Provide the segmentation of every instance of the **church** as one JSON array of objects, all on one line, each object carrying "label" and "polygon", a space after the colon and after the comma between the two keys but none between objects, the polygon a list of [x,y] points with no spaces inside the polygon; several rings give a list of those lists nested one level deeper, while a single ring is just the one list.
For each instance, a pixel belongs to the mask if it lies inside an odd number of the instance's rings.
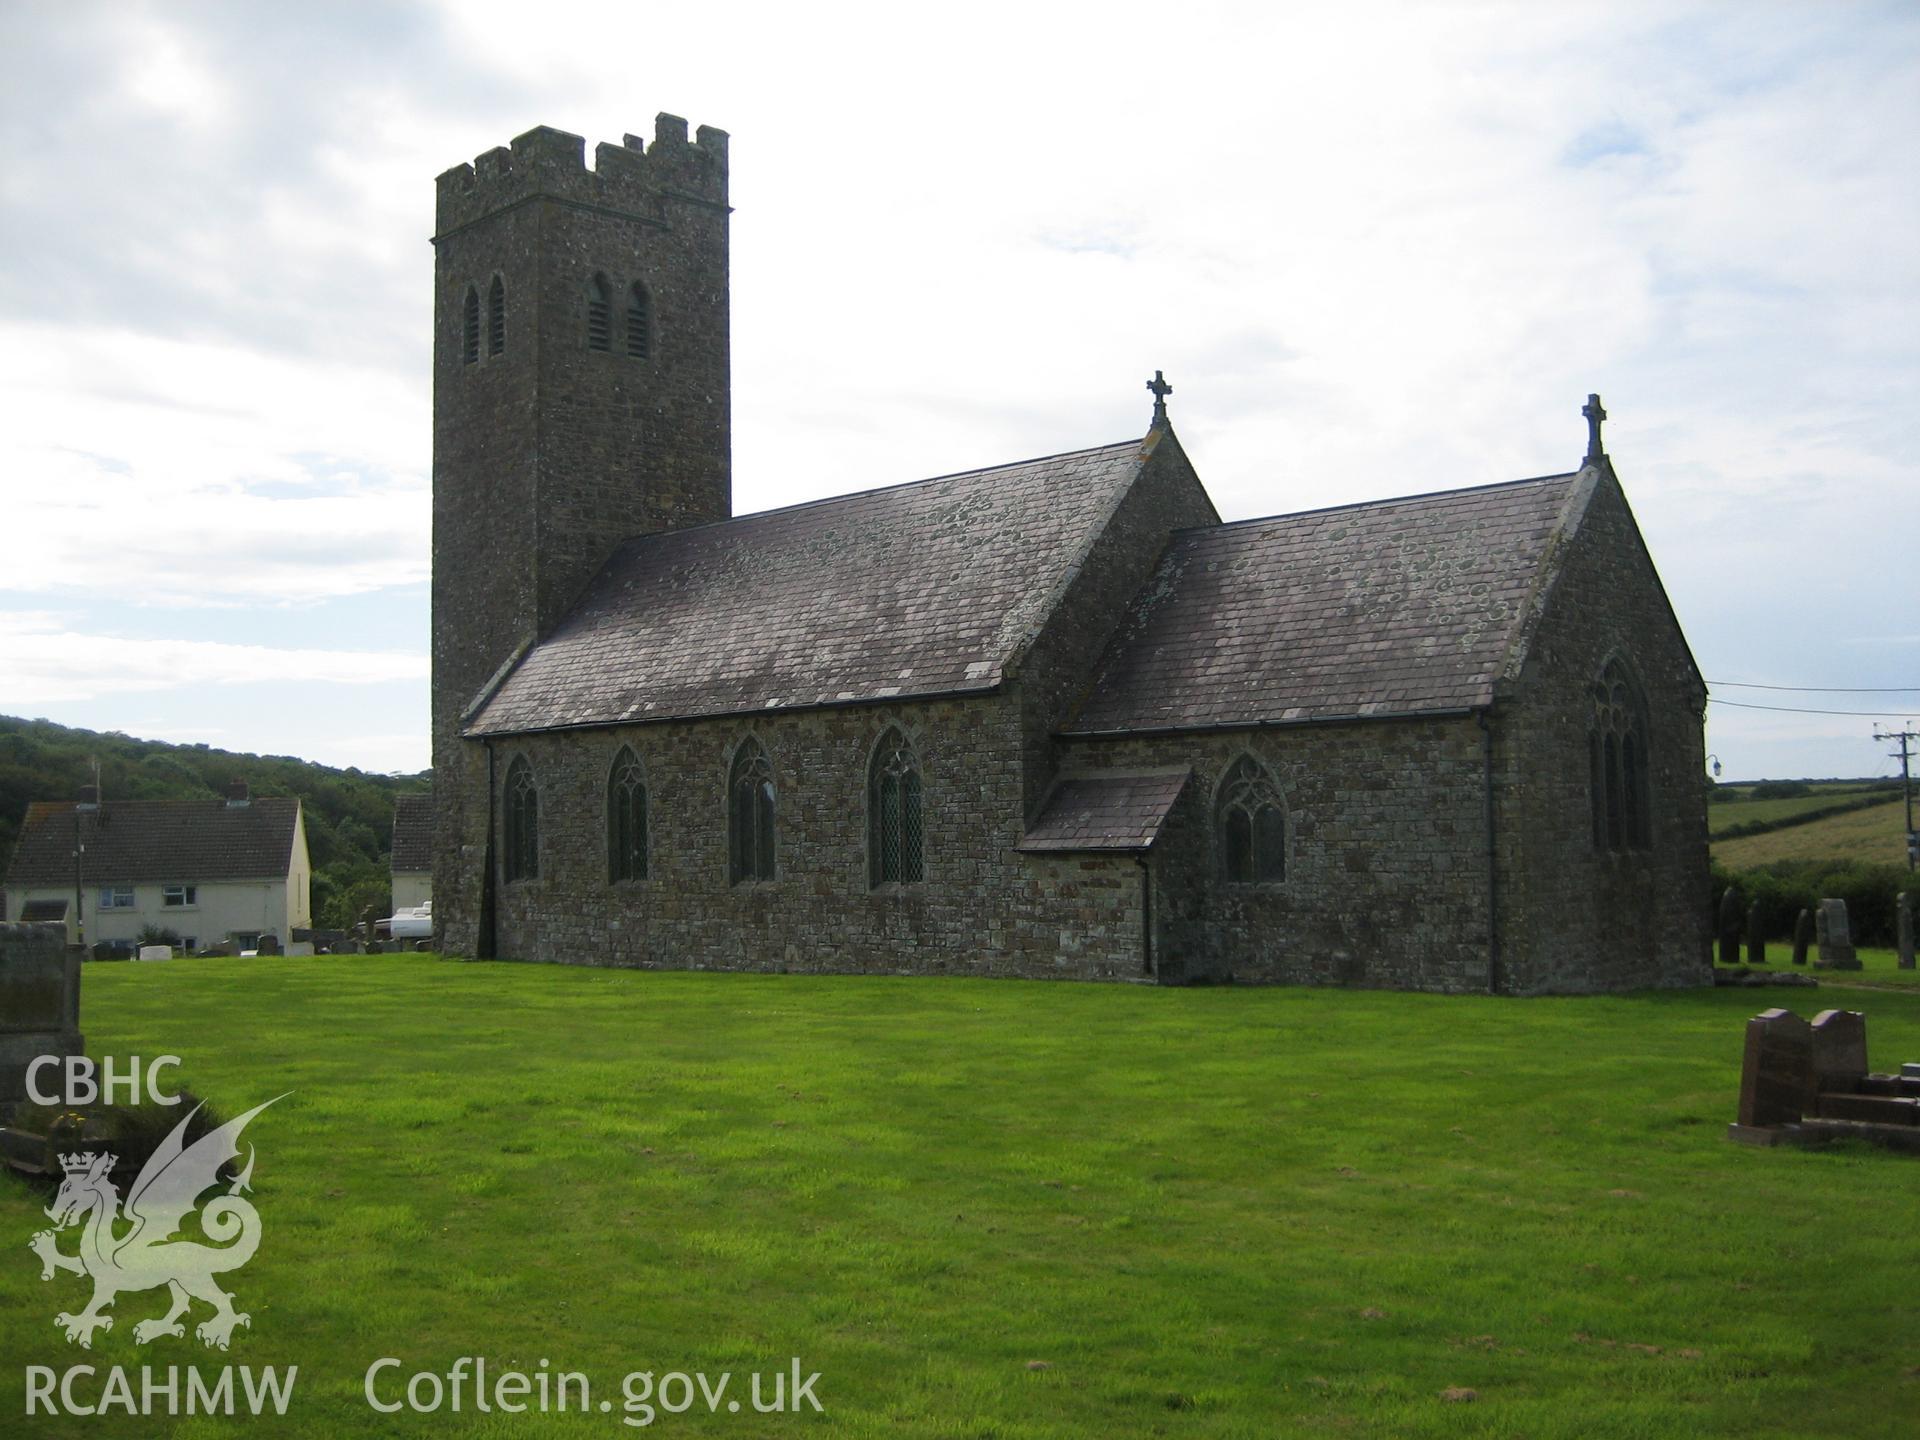
[{"label": "church", "polygon": [[589,168],[580,137],[541,127],[438,177],[435,245],[433,536],[434,913],[439,945],[451,954],[657,968],[1357,986],[1531,995],[1709,982],[1704,685],[1603,445],[1599,397],[1587,397],[1585,457],[1564,474],[1223,524],[1169,422],[1159,375],[1144,436],[760,513],[731,514],[727,134],[661,114],[652,139],[599,144]]}]

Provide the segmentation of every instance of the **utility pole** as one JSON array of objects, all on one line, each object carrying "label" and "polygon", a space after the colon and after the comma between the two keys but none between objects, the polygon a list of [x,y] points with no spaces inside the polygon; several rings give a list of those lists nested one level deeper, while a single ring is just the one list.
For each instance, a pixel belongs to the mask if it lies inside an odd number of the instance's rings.
[{"label": "utility pole", "polygon": [[1874,732],[1875,740],[1898,741],[1899,749],[1888,753],[1901,761],[1905,807],[1905,825],[1909,868],[1912,872],[1920,860],[1920,835],[1916,835],[1914,824],[1911,764],[1913,742],[1920,737],[1920,733],[1909,728],[1898,732]]}]

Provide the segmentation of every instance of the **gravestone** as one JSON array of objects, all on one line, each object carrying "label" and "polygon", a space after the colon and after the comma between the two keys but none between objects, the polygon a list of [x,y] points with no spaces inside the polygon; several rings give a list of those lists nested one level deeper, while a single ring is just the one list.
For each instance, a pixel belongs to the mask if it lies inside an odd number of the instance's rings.
[{"label": "gravestone", "polygon": [[1750,965],[1762,965],[1767,963],[1765,938],[1762,926],[1760,905],[1756,902],[1749,907],[1746,918],[1746,962]]},{"label": "gravestone", "polygon": [[173,958],[173,950],[171,945],[166,944],[140,945],[135,959],[142,962],[167,960]]},{"label": "gravestone", "polygon": [[308,941],[297,941],[289,944],[286,953],[289,958],[302,958],[314,956],[316,952],[313,944]]},{"label": "gravestone", "polygon": [[33,1060],[42,1055],[68,1056],[84,1053],[83,1039],[78,1029],[81,955],[77,949],[69,954],[59,927],[0,922],[0,1120],[10,1119],[15,1108],[26,1099],[26,1070]]},{"label": "gravestone", "polygon": [[1812,913],[1804,908],[1799,911],[1795,925],[1792,960],[1793,964],[1803,966],[1807,964],[1809,949],[1813,942],[1815,933],[1815,926]]},{"label": "gravestone", "polygon": [[1737,965],[1739,960],[1739,940],[1742,918],[1739,892],[1731,886],[1723,892],[1720,903],[1718,920],[1719,960],[1722,965]]},{"label": "gravestone", "polygon": [[277,934],[271,933],[266,933],[259,936],[255,954],[262,956],[277,956],[281,954],[281,945]]},{"label": "gravestone", "polygon": [[1897,896],[1896,909],[1898,968],[1911,970],[1916,967],[1913,908],[1911,895],[1907,892],[1902,892]]},{"label": "gravestone", "polygon": [[1791,1012],[1776,1008],[1762,1012],[1747,1023],[1737,1126],[1755,1128],[1797,1123],[1812,1106],[1814,1090],[1812,1078],[1812,1030],[1807,1022]]},{"label": "gravestone", "polygon": [[1866,1022],[1863,1012],[1825,1010],[1816,1015],[1810,1027],[1815,1090],[1853,1092],[1868,1073]]},{"label": "gravestone", "polygon": [[1845,900],[1833,898],[1823,898],[1820,903],[1819,920],[1819,966],[1826,969],[1859,970],[1863,968],[1851,940],[1849,919]]}]

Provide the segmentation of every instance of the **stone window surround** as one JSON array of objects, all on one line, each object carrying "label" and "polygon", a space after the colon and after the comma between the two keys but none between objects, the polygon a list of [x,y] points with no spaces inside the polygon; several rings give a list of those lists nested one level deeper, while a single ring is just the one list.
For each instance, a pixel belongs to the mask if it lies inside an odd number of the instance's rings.
[{"label": "stone window surround", "polygon": [[[869,892],[878,895],[911,895],[926,882],[926,845],[924,767],[918,737],[910,727],[894,721],[883,726],[868,748],[865,794],[868,814],[864,829],[866,852],[864,859]],[[891,743],[896,743],[905,751],[919,786],[921,856],[919,874],[911,879],[878,879],[880,864],[874,852],[879,825],[875,768],[881,761],[882,752]]]},{"label": "stone window surround", "polygon": [[[623,742],[615,752],[608,769],[604,797],[607,846],[608,884],[621,886],[645,885],[651,880],[651,796],[644,762],[632,745]],[[616,803],[625,803],[625,796],[616,798],[616,792],[626,787],[628,770],[633,774],[633,788],[638,794],[637,824],[639,829],[636,873],[621,874],[622,866],[616,853],[617,831]]]},{"label": "stone window surround", "polygon": [[[1652,834],[1653,810],[1651,748],[1646,686],[1625,647],[1616,645],[1606,653],[1586,687],[1589,755],[1589,798],[1594,854],[1612,863],[1645,863],[1653,847]],[[1605,769],[1602,722],[1619,734],[1620,710],[1628,711],[1622,741],[1637,740],[1638,759],[1629,775],[1624,757],[1621,761],[1618,793]],[[1613,813],[1617,799],[1621,813]]]},{"label": "stone window surround", "polygon": [[[513,754],[503,772],[501,807],[502,844],[501,865],[502,877],[507,884],[520,884],[538,881],[542,872],[540,861],[539,789],[532,765],[524,754]],[[529,806],[524,813],[516,813],[516,805],[524,802]],[[530,823],[530,830],[522,831]]]},{"label": "stone window surround", "polygon": [[[776,884],[781,877],[779,855],[782,848],[778,838],[780,788],[773,765],[771,751],[756,734],[749,732],[736,742],[729,753],[722,807],[726,818],[729,885],[737,887]],[[752,873],[747,873],[747,838],[742,832],[742,820],[735,789],[756,770],[762,773],[755,785],[755,797],[752,809]],[[762,787],[767,793],[764,822],[761,807]]]},{"label": "stone window surround", "polygon": [[[1242,750],[1227,762],[1216,785],[1211,810],[1211,833],[1214,852],[1214,872],[1222,884],[1235,890],[1256,891],[1277,889],[1284,886],[1293,868],[1292,849],[1295,829],[1283,788],[1271,767],[1249,750]],[[1247,782],[1238,778],[1250,768],[1255,782],[1271,793],[1267,797],[1279,812],[1281,827],[1281,872],[1276,876],[1236,879],[1231,876],[1225,839],[1228,808],[1232,802],[1231,792]]]}]

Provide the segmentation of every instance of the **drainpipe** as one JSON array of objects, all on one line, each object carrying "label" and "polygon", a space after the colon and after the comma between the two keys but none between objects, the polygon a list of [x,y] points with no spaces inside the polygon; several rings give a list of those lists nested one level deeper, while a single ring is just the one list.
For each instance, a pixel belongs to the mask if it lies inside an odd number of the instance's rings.
[{"label": "drainpipe", "polygon": [[1135,856],[1142,876],[1141,895],[1143,960],[1146,974],[1157,978],[1156,973],[1153,938],[1151,872],[1148,854],[1143,851]]},{"label": "drainpipe", "polygon": [[1499,888],[1498,877],[1499,871],[1496,822],[1494,742],[1490,708],[1477,711],[1477,720],[1483,735],[1484,779],[1484,821],[1487,851],[1488,959],[1487,988],[1488,994],[1501,994],[1503,989],[1498,921]]},{"label": "drainpipe", "polygon": [[483,847],[483,866],[480,901],[475,940],[475,958],[489,960],[496,958],[496,900],[494,878],[494,838],[496,826],[495,803],[495,752],[490,738],[483,740],[486,752],[486,838]]}]

